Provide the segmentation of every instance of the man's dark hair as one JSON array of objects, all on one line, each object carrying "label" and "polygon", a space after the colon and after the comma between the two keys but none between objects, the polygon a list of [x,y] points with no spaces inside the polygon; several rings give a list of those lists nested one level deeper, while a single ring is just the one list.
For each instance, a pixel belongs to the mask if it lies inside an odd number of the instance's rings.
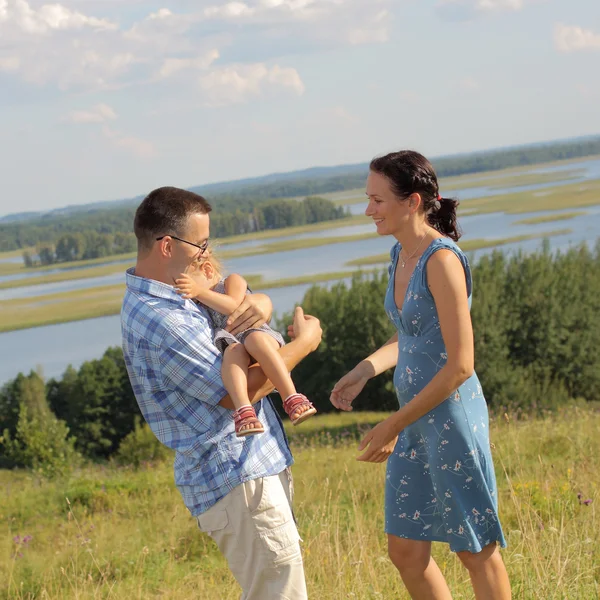
[{"label": "man's dark hair", "polygon": [[136,211],[134,219],[134,232],[138,241],[138,250],[151,248],[156,238],[165,235],[183,235],[189,216],[193,214],[208,214],[212,208],[205,198],[193,192],[174,187],[161,187],[150,192],[142,202]]}]

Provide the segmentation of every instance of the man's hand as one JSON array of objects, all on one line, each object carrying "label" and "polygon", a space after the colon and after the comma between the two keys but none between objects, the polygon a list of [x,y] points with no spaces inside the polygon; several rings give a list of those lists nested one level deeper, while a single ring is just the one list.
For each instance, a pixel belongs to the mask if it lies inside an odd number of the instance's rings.
[{"label": "man's hand", "polygon": [[266,294],[247,294],[241,304],[232,312],[227,321],[226,330],[235,335],[251,328],[258,328],[270,320],[272,312],[272,303],[270,299]]},{"label": "man's hand", "polygon": [[322,331],[319,319],[313,316],[304,314],[302,307],[296,306],[294,314],[294,319],[293,324],[288,326],[288,335],[293,340],[298,339],[306,342],[310,352],[316,350],[320,343],[322,338]]}]

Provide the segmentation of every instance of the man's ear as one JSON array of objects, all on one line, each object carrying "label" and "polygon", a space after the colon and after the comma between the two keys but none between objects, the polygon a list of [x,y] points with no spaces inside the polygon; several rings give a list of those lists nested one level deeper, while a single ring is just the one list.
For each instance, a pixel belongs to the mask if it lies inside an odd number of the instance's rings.
[{"label": "man's ear", "polygon": [[160,242],[160,251],[162,256],[171,258],[172,254],[172,239],[166,235]]}]

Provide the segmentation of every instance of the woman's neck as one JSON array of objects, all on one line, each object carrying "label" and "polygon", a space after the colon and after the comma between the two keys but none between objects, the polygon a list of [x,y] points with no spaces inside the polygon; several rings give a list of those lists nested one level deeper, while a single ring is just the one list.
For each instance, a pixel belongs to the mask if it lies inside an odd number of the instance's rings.
[{"label": "woman's neck", "polygon": [[402,246],[403,253],[408,256],[412,253],[418,254],[422,249],[426,247],[428,238],[434,239],[435,230],[425,222],[416,224],[412,227],[397,233],[394,236]]}]

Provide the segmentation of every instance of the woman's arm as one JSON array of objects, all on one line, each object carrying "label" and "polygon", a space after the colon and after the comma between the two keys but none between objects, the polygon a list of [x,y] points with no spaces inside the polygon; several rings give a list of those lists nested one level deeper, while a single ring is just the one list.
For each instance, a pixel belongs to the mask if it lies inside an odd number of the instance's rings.
[{"label": "woman's arm", "polygon": [[228,276],[225,281],[225,293],[221,294],[210,289],[198,289],[194,298],[216,311],[227,316],[234,312],[242,302],[246,294],[247,288],[247,281],[240,275],[235,273]]},{"label": "woman's arm", "polygon": [[364,387],[368,380],[392,367],[397,363],[398,351],[398,332],[384,344],[384,345],[368,357],[362,361],[353,369],[345,375],[336,383],[330,395],[330,401],[334,406],[340,410],[348,411],[352,410],[352,403]]},{"label": "woman's arm", "polygon": [[468,302],[468,295],[464,269],[458,257],[451,250],[438,250],[427,263],[427,273],[430,290],[434,299],[447,355],[446,363],[421,392],[394,414],[371,430],[360,444],[359,449],[369,448],[357,459],[376,463],[382,447],[400,433],[403,429],[431,411],[445,400],[472,375],[474,367],[474,346],[472,326]]},{"label": "woman's arm", "polygon": [[398,331],[394,335],[377,350],[358,364],[355,368],[361,372],[362,374],[370,379],[378,375],[395,366],[398,360]]}]

